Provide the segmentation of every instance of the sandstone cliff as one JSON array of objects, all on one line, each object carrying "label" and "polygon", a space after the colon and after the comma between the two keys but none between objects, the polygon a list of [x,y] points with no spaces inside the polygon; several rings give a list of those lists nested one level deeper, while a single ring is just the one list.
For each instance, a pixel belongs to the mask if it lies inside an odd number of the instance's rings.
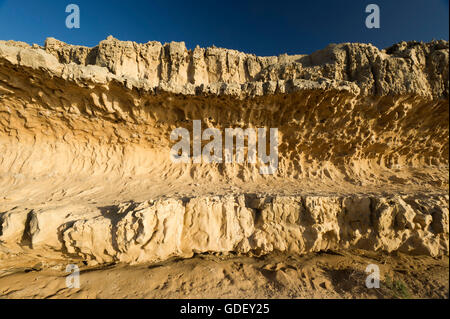
[{"label": "sandstone cliff", "polygon": [[[436,256],[448,253],[448,149],[449,44],[445,41],[400,43],[382,51],[369,44],[334,44],[309,55],[261,57],[216,47],[187,50],[184,43],[163,44],[156,42],[141,44],[119,41],[110,37],[93,48],[71,45],[49,38],[44,47],[11,41],[0,41],[0,220],[0,257],[22,254],[85,260],[91,263],[118,261],[134,263],[161,260],[174,256],[186,257],[201,252],[259,255],[279,251],[298,254],[335,248],[358,248]],[[175,164],[170,161],[170,132],[177,127],[192,128],[192,120],[201,120],[204,127],[233,128],[277,127],[279,131],[279,168],[275,175],[260,175],[258,166],[246,162],[242,164]]]}]

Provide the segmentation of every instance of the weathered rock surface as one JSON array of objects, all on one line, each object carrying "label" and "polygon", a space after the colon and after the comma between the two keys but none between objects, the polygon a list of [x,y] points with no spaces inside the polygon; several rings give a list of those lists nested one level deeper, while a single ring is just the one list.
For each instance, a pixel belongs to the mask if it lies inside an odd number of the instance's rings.
[{"label": "weathered rock surface", "polygon": [[[202,252],[260,255],[275,251],[299,254],[329,249],[354,248],[436,256],[449,253],[448,222],[449,46],[446,41],[400,43],[382,51],[369,44],[336,44],[308,55],[258,57],[233,50],[214,48],[187,50],[184,43],[145,43],[122,42],[110,37],[93,48],[74,46],[49,38],[44,47],[9,41],[0,41],[0,246],[0,257],[21,253],[59,258],[81,258],[93,263],[117,261],[132,263],[163,260],[173,256],[187,257]],[[279,131],[279,168],[275,175],[260,175],[257,164],[175,164],[170,161],[170,132],[177,127],[192,128],[192,120],[201,120],[203,127],[234,128],[276,127]]]},{"label": "weathered rock surface", "polygon": [[43,68],[53,75],[74,81],[91,80],[96,83],[106,83],[114,79],[129,87],[143,88],[147,90],[156,89],[169,92],[188,94],[208,93],[246,96],[289,92],[301,89],[331,89],[346,90],[364,95],[415,94],[433,98],[448,97],[449,92],[448,75],[448,41],[436,41],[428,43],[403,42],[381,51],[372,45],[355,43],[333,44],[324,49],[308,55],[284,55],[268,57],[261,57],[232,50],[213,47],[187,50],[183,42],[172,42],[164,45],[155,41],[142,44],[126,41],[119,41],[110,36],[94,48],[70,45],[49,37],[44,48],[11,41],[0,41],[3,59],[22,66],[34,68]]},{"label": "weathered rock surface", "polygon": [[260,197],[244,195],[230,196],[205,196],[188,199],[160,199],[139,203],[131,202],[78,214],[76,208],[69,208],[31,210],[26,215],[15,212],[3,214],[1,240],[13,250],[21,245],[29,245],[37,254],[47,250],[62,252],[60,257],[81,258],[91,263],[120,262],[134,263],[159,261],[174,257],[191,257],[195,253],[210,253],[263,255],[274,251],[299,254],[331,249],[342,249],[347,248],[389,252],[398,251],[409,254],[437,256],[448,252],[448,196],[439,196],[420,198],[406,197],[368,197],[310,196],[298,197],[286,196]]}]

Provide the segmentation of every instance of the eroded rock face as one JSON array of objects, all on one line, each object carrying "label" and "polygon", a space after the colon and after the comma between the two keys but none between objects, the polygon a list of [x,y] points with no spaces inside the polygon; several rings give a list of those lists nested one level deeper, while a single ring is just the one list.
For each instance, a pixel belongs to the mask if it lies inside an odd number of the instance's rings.
[{"label": "eroded rock face", "polygon": [[199,92],[238,95],[258,95],[270,93],[283,93],[296,89],[319,88],[342,88],[365,95],[414,94],[430,97],[448,97],[448,41],[435,41],[427,44],[415,42],[403,42],[381,51],[372,45],[355,43],[333,44],[310,55],[305,55],[261,57],[232,50],[213,47],[187,50],[183,42],[173,42],[163,45],[157,41],[140,44],[128,41],[121,41],[109,37],[94,48],[68,45],[53,38],[47,39],[44,49],[63,64],[74,63],[81,66],[93,65],[104,67],[115,76],[123,79],[130,78],[138,82],[133,85],[140,87],[155,87],[174,92],[190,93]]},{"label": "eroded rock face", "polygon": [[60,257],[73,258],[79,257],[91,263],[120,262],[133,263],[161,261],[171,257],[190,257],[195,253],[228,253],[260,255],[278,251],[294,254],[301,254],[330,249],[358,248],[367,250],[398,251],[410,254],[436,256],[448,253],[448,196],[436,196],[420,199],[412,197],[390,197],[288,196],[260,197],[244,195],[230,196],[202,196],[190,199],[160,199],[140,203],[130,202],[81,214],[69,213],[67,207],[50,210],[43,209],[28,212],[28,219],[18,220],[18,214],[4,214],[2,218],[3,232],[0,238],[12,249],[26,243],[23,237],[24,231],[29,240],[28,244],[37,253],[47,250],[62,252]]},{"label": "eroded rock face", "polygon": [[[173,256],[187,257],[204,252],[258,255],[276,251],[298,254],[330,249],[355,248],[436,256],[448,253],[448,120],[448,41],[436,41],[428,43],[403,42],[382,51],[369,44],[336,44],[308,55],[263,57],[215,47],[187,50],[184,43],[145,43],[122,42],[110,37],[93,48],[74,46],[49,38],[44,48],[11,41],[0,41],[0,240],[1,252],[35,254],[55,258],[81,258],[95,264],[116,261],[134,263],[163,260]],[[203,128],[279,128],[279,166],[275,175],[260,175],[259,166],[246,162],[239,164],[173,163],[170,159],[170,132],[178,126],[192,130],[193,120],[201,120]]]}]

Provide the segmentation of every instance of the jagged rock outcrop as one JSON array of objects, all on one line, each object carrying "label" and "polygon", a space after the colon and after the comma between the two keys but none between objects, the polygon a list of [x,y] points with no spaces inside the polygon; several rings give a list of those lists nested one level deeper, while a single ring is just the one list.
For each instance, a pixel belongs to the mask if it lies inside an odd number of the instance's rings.
[{"label": "jagged rock outcrop", "polygon": [[[403,42],[381,51],[369,44],[333,44],[324,49],[308,55],[261,57],[232,50],[213,47],[187,50],[183,42],[172,42],[164,45],[155,41],[144,44],[139,44],[128,41],[120,41],[110,37],[93,48],[69,45],[52,38],[47,39],[44,49],[34,46],[32,51],[28,45],[11,42],[2,42],[5,58],[10,55],[11,62],[33,67],[39,61],[53,73],[67,79],[80,80],[91,77],[97,82],[106,82],[112,79],[117,79],[126,85],[145,89],[158,88],[164,91],[188,94],[208,93],[238,95],[260,95],[270,93],[283,93],[297,89],[316,88],[341,88],[364,95],[415,94],[430,97],[448,97],[448,41],[436,41],[429,43]],[[44,50],[57,58],[58,63],[39,50]]]},{"label": "jagged rock outcrop", "polygon": [[[395,251],[436,256],[448,253],[448,140],[449,48],[447,40],[427,43],[403,42],[382,51],[369,44],[334,44],[309,55],[258,57],[233,50],[214,48],[187,50],[184,43],[163,44],[156,42],[141,44],[119,41],[110,37],[93,48],[74,46],[49,38],[44,47],[9,41],[0,41],[0,204],[0,247],[10,254],[24,253],[59,258],[81,258],[98,263],[119,261],[135,263],[160,260],[174,256],[186,257],[199,252],[258,254],[280,251],[302,253],[338,248],[361,248],[371,250]],[[279,128],[279,165],[275,175],[261,175],[257,163],[174,163],[170,161],[170,132],[177,127],[192,129],[192,120],[201,120],[203,128]]]},{"label": "jagged rock outcrop", "polygon": [[193,93],[216,93],[236,95],[259,95],[271,93],[283,93],[296,89],[319,88],[342,88],[365,95],[414,94],[430,97],[448,97],[448,41],[437,41],[425,44],[416,42],[403,42],[381,51],[372,45],[351,43],[333,44],[310,55],[305,55],[261,57],[232,50],[211,47],[206,49],[197,47],[193,50],[187,50],[183,42],[173,42],[163,45],[156,41],[140,44],[127,41],[119,41],[109,36],[96,47],[92,48],[68,45],[55,39],[47,39],[44,50],[56,57],[59,62],[66,65],[72,63],[82,66],[94,65],[107,68],[110,73],[124,81],[129,78],[135,87],[158,88],[172,92]]}]

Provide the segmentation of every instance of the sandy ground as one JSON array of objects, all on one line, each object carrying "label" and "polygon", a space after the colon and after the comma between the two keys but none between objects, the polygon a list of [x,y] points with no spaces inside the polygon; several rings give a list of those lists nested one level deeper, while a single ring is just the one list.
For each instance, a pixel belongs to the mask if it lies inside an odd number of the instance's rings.
[{"label": "sandy ground", "polygon": [[[80,264],[80,288],[66,288],[66,265],[37,263],[33,265],[36,260],[29,260],[29,267],[14,268],[14,260],[10,260],[10,267],[3,270],[0,275],[0,298],[198,298],[202,299],[213,298],[449,298],[449,258],[445,257],[437,259],[421,256],[409,256],[401,254],[388,255],[362,251],[331,251],[324,253],[313,254],[302,256],[271,255],[256,257],[198,255],[190,259],[174,259],[158,264],[133,266],[117,264],[100,267],[88,267]],[[368,289],[365,284],[368,275],[365,271],[368,264],[375,264],[379,266],[381,278],[380,288]]]}]

